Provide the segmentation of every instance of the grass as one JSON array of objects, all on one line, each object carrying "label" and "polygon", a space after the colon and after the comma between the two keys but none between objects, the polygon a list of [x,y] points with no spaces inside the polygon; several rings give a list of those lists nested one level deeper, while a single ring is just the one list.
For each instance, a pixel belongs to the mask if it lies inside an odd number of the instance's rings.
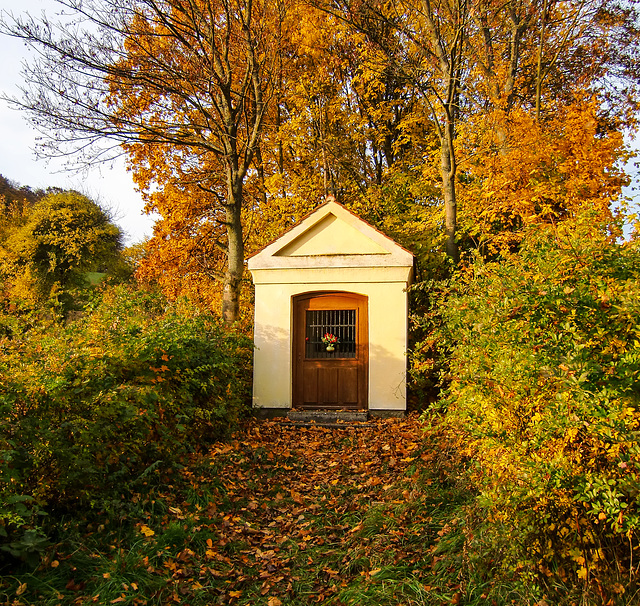
[{"label": "grass", "polygon": [[304,606],[319,603],[338,606],[374,605],[509,604],[508,594],[490,580],[470,578],[465,551],[464,512],[471,498],[453,466],[443,473],[443,454],[423,439],[422,426],[415,417],[404,421],[381,421],[370,430],[306,428],[290,428],[274,422],[250,424],[229,443],[215,444],[209,452],[184,462],[184,467],[160,478],[145,494],[131,495],[121,507],[93,514],[90,520],[81,516],[59,519],[57,535],[35,572],[16,566],[0,580],[0,603],[16,606],[75,604],[119,604],[142,605],[187,604],[191,606],[227,605]]},{"label": "grass", "polygon": [[103,272],[85,272],[84,276],[88,283],[92,286],[98,285],[101,281],[107,274]]}]

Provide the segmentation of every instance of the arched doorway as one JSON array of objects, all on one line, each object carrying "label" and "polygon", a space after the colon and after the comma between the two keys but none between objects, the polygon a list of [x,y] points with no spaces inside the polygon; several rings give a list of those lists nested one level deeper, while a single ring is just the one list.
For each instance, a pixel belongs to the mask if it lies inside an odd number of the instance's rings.
[{"label": "arched doorway", "polygon": [[[368,300],[366,296],[344,292],[314,292],[295,296],[293,302],[293,406],[298,408],[317,409],[368,409]],[[322,339],[328,333],[338,338],[334,349],[330,352]]]}]

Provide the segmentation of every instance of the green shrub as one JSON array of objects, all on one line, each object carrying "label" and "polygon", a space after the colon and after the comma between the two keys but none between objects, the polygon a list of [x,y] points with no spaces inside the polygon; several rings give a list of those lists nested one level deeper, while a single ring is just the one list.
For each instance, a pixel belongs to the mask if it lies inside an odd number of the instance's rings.
[{"label": "green shrub", "polygon": [[468,545],[486,562],[492,554],[504,573],[544,589],[560,581],[586,594],[592,591],[613,600],[632,588],[640,555],[640,457],[640,252],[636,242],[617,243],[604,226],[593,226],[587,216],[571,225],[530,231],[519,252],[500,262],[484,263],[479,259],[460,275],[442,310],[446,322],[440,338],[451,347],[449,386],[445,404],[447,424],[458,431],[464,448],[475,464],[472,479],[479,491],[477,518],[487,521]]},{"label": "green shrub", "polygon": [[442,328],[444,320],[442,314],[442,302],[447,299],[447,294],[452,285],[452,279],[441,278],[418,282],[410,287],[410,308],[412,312],[410,316],[410,346],[408,360],[408,373],[409,377],[408,388],[409,406],[420,411],[428,410],[436,402],[445,383],[444,379],[447,375],[449,353],[447,344],[442,338]]},{"label": "green shrub", "polygon": [[[65,327],[50,327],[47,332],[29,331],[19,338],[4,338],[0,344],[0,498],[27,495],[34,505],[62,508],[104,508],[110,499],[120,499],[162,469],[166,469],[207,441],[228,433],[248,410],[250,379],[251,343],[245,336],[224,330],[217,317],[201,314],[185,305],[170,305],[158,295],[140,292],[130,287],[121,286],[105,290],[81,319]],[[8,535],[34,527],[32,517],[10,506],[0,510],[0,524]]]}]

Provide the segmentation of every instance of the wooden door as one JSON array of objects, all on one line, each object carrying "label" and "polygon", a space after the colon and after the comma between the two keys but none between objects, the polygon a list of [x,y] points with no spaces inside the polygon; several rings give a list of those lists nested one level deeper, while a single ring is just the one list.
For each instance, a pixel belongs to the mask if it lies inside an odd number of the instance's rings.
[{"label": "wooden door", "polygon": [[[368,404],[368,298],[358,294],[333,292],[329,293],[310,293],[294,297],[293,308],[293,405],[298,408],[321,409],[366,409]],[[321,338],[328,334],[334,335],[338,340],[333,351],[328,351]]]}]

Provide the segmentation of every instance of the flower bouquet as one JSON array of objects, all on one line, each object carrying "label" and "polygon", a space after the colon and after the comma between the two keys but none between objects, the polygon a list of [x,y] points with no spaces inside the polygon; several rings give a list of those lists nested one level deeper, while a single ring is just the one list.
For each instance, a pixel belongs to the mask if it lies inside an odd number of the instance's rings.
[{"label": "flower bouquet", "polygon": [[330,333],[326,333],[322,338],[322,342],[326,345],[326,351],[334,351],[335,347],[339,340],[334,334]]}]

